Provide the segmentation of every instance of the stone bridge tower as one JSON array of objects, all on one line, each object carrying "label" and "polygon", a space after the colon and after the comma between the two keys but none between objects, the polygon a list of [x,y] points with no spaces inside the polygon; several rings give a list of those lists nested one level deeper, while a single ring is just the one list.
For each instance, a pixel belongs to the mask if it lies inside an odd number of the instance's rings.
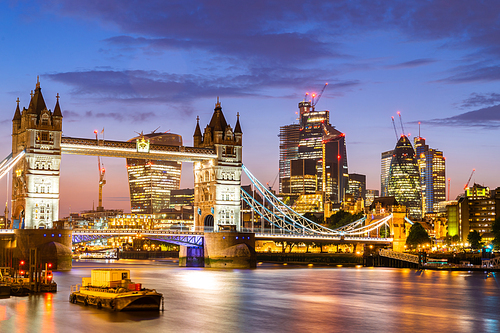
[{"label": "stone bridge tower", "polygon": [[202,136],[198,118],[194,136],[194,147],[213,148],[218,158],[195,163],[194,168],[194,190],[195,226],[198,231],[204,231],[240,230],[240,198],[242,155],[242,133],[238,115],[234,130],[228,125],[222,112],[221,104],[218,99],[210,122],[206,127]]},{"label": "stone bridge tower", "polygon": [[20,111],[18,98],[13,122],[12,141],[12,153],[14,158],[25,149],[25,157],[19,161],[13,170],[12,191],[12,219],[14,228],[38,229],[43,228],[52,228],[53,222],[58,220],[59,202],[59,182],[61,155],[62,114],[59,104],[59,95],[56,96],[57,100],[53,112],[47,108],[41,92],[40,83],[37,78],[36,91],[32,91],[29,107]]}]

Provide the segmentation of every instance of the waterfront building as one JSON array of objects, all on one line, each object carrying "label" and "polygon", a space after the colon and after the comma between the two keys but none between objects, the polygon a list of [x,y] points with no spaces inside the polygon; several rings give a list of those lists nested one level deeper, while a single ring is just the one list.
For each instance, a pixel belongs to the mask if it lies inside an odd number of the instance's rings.
[{"label": "waterfront building", "polygon": [[420,183],[420,175],[414,149],[410,141],[406,136],[402,135],[398,141],[394,150],[390,166],[388,185],[388,192],[389,196],[394,196],[400,205],[406,206],[409,215],[411,219],[416,219],[420,220],[422,216],[422,207]]},{"label": "waterfront building", "polygon": [[194,204],[194,189],[191,189],[187,188],[189,189],[177,189],[171,190],[170,195],[170,207],[168,208],[173,208],[181,206],[193,206]]},{"label": "waterfront building", "polygon": [[425,143],[425,139],[419,136],[414,139],[417,160],[420,176],[420,181],[422,201],[422,214],[437,212],[439,202],[446,200],[446,186],[445,163],[445,159],[442,151],[430,148]]},{"label": "waterfront building", "polygon": [[[458,234],[462,242],[466,242],[469,232],[473,231],[477,231],[483,236],[483,241],[488,242],[493,241],[492,228],[492,224],[496,217],[500,215],[500,187],[492,191],[487,187],[477,184],[467,188],[465,193],[462,197],[458,199],[458,204],[453,206],[448,206],[450,211],[455,212],[459,226]],[[454,232],[452,227],[450,234],[452,237]],[[450,225],[450,216],[448,216],[449,222]]]},{"label": "waterfront building", "polygon": [[[281,132],[283,143],[280,158],[281,162],[280,167],[281,185],[280,190],[286,190],[293,194],[307,195],[319,193],[323,195],[323,202],[330,201],[337,204],[343,200],[348,187],[348,173],[345,135],[330,124],[329,111],[316,111],[310,101],[301,101],[299,105],[299,125],[289,125],[289,127],[283,127]],[[289,180],[287,178],[288,174],[287,165],[290,167]],[[297,144],[297,150],[292,146]],[[298,131],[298,144],[297,141],[297,129]]]},{"label": "waterfront building", "polygon": [[300,135],[300,124],[291,124],[291,125],[280,126],[280,132],[279,136],[280,140],[280,144],[279,149],[280,149],[279,170],[279,193],[288,194],[292,193],[290,185],[291,169],[291,161],[298,158],[298,150]]},{"label": "waterfront building", "polygon": [[32,91],[29,106],[21,111],[19,97],[17,101],[17,105],[12,122],[13,126],[12,135],[12,154],[14,158],[25,150],[25,157],[18,162],[12,173],[12,227],[29,229],[52,228],[53,222],[58,220],[59,206],[59,180],[61,156],[62,113],[59,103],[59,95],[56,96],[54,112],[47,108],[42,94],[39,80],[37,80],[35,91]]},{"label": "waterfront building", "polygon": [[381,186],[380,197],[384,197],[388,196],[388,185],[389,177],[390,165],[392,160],[393,154],[393,150],[388,150],[390,151],[383,152],[381,155]]},{"label": "waterfront building", "polygon": [[[131,212],[138,214],[150,214],[157,213],[170,206],[170,194],[172,190],[178,190],[180,185],[182,163],[177,161],[170,161],[150,160],[127,158],[127,168],[129,184],[131,205]],[[182,146],[182,136],[171,133],[153,133],[142,135],[130,139],[129,142],[135,142],[139,140],[149,141],[149,144],[175,146]]]},{"label": "waterfront building", "polygon": [[351,194],[353,196],[353,200],[357,202],[361,198],[364,202],[366,199],[366,175],[365,175],[353,173],[349,174],[349,184],[347,193]]}]

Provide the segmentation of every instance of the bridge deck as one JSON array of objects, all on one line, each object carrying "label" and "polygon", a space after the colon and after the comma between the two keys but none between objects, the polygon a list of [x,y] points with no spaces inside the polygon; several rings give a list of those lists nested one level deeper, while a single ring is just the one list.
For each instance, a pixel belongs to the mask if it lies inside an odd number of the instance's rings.
[{"label": "bridge deck", "polygon": [[151,144],[149,147],[149,152],[138,152],[136,146],[136,142],[128,142],[104,140],[99,141],[91,139],[63,137],[61,143],[61,153],[65,154],[95,156],[101,156],[125,158],[150,159],[155,160],[164,160],[192,162],[201,161],[218,157],[213,149],[205,148],[199,148],[180,146],[175,146],[157,145]]}]

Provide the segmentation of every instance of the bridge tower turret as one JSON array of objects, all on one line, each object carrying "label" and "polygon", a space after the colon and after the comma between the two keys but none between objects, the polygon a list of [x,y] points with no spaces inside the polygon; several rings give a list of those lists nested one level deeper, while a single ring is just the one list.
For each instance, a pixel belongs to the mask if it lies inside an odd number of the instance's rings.
[{"label": "bridge tower turret", "polygon": [[18,98],[13,122],[12,141],[12,153],[14,158],[24,150],[26,154],[15,166],[12,177],[12,219],[13,227],[30,229],[51,228],[54,221],[58,221],[59,201],[59,182],[61,155],[62,114],[59,103],[59,95],[56,96],[57,101],[53,112],[47,108],[41,90],[38,78],[35,89],[31,96],[29,107],[20,111]]},{"label": "bridge tower turret", "polygon": [[194,195],[195,217],[195,225],[198,230],[215,231],[240,229],[240,198],[242,155],[242,133],[238,115],[234,131],[227,123],[223,114],[221,104],[218,99],[210,122],[202,134],[198,123],[193,137],[194,147],[213,148],[217,157],[213,159],[195,163],[194,168],[194,183],[195,191]]}]

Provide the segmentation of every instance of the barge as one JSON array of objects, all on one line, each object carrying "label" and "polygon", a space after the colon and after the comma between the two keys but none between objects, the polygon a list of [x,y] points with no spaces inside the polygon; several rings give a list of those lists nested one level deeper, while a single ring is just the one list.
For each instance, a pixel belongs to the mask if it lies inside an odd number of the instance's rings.
[{"label": "barge", "polygon": [[155,290],[142,288],[141,283],[133,283],[130,279],[130,271],[121,269],[94,269],[91,273],[91,277],[83,277],[81,286],[80,284],[72,286],[69,301],[73,303],[79,303],[88,306],[95,306],[99,309],[108,309],[114,311],[160,311],[160,305],[163,305],[163,295]]}]

